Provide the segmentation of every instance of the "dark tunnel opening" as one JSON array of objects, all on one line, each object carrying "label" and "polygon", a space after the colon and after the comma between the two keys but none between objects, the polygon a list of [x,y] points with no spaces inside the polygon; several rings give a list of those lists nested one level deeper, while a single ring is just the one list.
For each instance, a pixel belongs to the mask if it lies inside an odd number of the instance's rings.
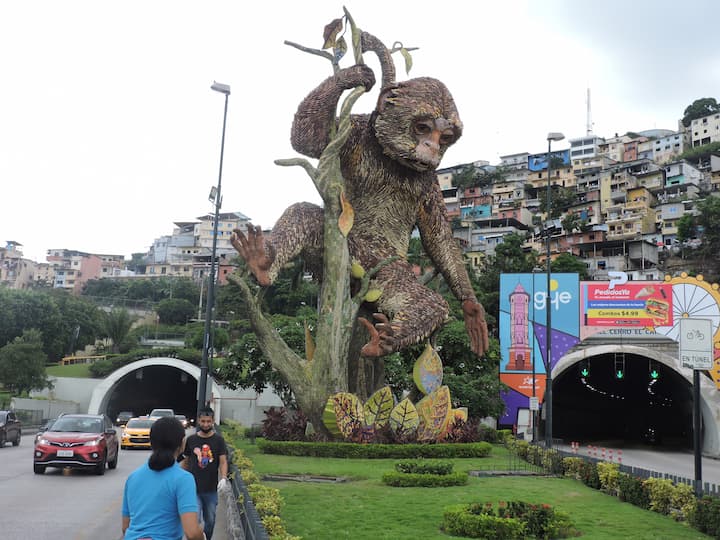
[{"label": "dark tunnel opening", "polygon": [[147,415],[154,408],[173,408],[176,414],[183,414],[190,419],[194,419],[197,408],[197,382],[195,378],[183,370],[169,366],[145,366],[129,373],[119,380],[108,399],[108,404],[105,412],[114,420],[120,411],[132,411],[136,416]]},{"label": "dark tunnel opening", "polygon": [[661,363],[640,355],[618,353],[611,353],[592,357],[576,363],[557,377],[553,385],[553,436],[570,441],[622,440],[626,443],[639,443],[686,448],[692,448],[692,386],[677,372]]}]

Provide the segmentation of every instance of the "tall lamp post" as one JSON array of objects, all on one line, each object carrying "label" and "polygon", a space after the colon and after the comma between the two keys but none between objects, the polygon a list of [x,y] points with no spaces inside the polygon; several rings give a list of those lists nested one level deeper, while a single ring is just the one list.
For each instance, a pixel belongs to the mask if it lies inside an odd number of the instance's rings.
[{"label": "tall lamp post", "polygon": [[[552,408],[553,404],[552,395],[552,360],[551,356],[552,346],[552,332],[551,328],[552,322],[550,294],[551,292],[551,253],[550,228],[548,227],[546,233],[546,297],[545,301],[546,313],[546,354],[545,359],[546,379],[545,402],[546,415],[545,444],[546,448],[552,448],[552,434],[553,430],[552,417]],[[546,214],[547,212],[547,220],[551,220],[551,146],[553,141],[560,141],[564,139],[564,134],[557,132],[550,132],[547,136],[548,145],[547,158]]]},{"label": "tall lamp post", "polygon": [[219,215],[221,206],[221,186],[226,126],[228,103],[230,92],[230,85],[214,82],[210,88],[225,95],[225,99],[218,180],[217,187],[211,191],[210,199],[215,205],[210,270],[208,281],[203,349],[201,362],[198,394],[197,419],[201,409],[207,405],[207,386],[209,362],[211,358],[213,342],[211,328],[213,311],[215,300],[214,296],[215,292],[216,258]]}]

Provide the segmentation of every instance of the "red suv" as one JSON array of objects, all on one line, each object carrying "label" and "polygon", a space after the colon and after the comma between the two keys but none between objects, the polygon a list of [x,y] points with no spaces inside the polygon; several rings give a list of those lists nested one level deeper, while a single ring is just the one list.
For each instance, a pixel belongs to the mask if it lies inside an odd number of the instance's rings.
[{"label": "red suv", "polygon": [[73,414],[66,414],[57,418],[44,432],[37,435],[34,450],[34,462],[33,466],[35,474],[44,474],[46,467],[90,469],[98,475],[104,475],[106,463],[108,468],[113,469],[117,467],[119,451],[119,443],[116,430],[107,415]]}]

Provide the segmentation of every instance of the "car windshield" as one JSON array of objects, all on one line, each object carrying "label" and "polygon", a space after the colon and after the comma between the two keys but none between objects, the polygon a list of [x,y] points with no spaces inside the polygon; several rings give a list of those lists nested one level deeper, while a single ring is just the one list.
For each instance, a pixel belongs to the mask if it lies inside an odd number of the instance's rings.
[{"label": "car windshield", "polygon": [[7,413],[3,412],[0,412],[0,423],[5,423],[7,417]]},{"label": "car windshield", "polygon": [[135,429],[149,428],[153,425],[153,421],[148,419],[132,419],[127,423],[127,428],[137,428]]},{"label": "car windshield", "polygon": [[173,416],[173,414],[172,410],[166,409],[155,409],[151,412],[151,416]]},{"label": "car windshield", "polygon": [[123,417],[130,418],[134,416],[135,415],[131,412],[127,411],[123,411],[118,414],[119,417]]},{"label": "car windshield", "polygon": [[72,417],[62,417],[57,419],[50,430],[54,432],[68,432],[91,433],[103,433],[103,423],[101,419],[94,418]]}]

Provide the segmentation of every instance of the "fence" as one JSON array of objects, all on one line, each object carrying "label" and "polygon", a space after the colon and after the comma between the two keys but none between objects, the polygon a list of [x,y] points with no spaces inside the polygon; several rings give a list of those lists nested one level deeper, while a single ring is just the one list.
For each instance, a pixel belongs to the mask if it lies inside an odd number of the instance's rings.
[{"label": "fence", "polygon": [[[619,471],[636,477],[645,479],[653,477],[653,478],[668,479],[677,484],[678,483],[687,484],[695,489],[695,480],[682,476],[669,473],[661,472],[619,463]],[[579,457],[587,461],[591,461],[595,463],[602,462],[612,462],[602,457],[586,456],[570,451],[554,448],[565,457]],[[720,491],[717,485],[707,482],[703,482],[702,491],[703,495],[707,495],[715,497],[720,497]]]},{"label": "fence", "polygon": [[[260,516],[255,508],[251,498],[243,481],[239,470],[234,463],[232,459],[233,448],[228,448],[229,474],[228,476],[232,478],[230,482],[240,517],[242,532],[243,536],[239,537],[245,540],[269,540],[269,537],[262,523]],[[231,537],[231,531],[228,531],[228,536]]]}]

